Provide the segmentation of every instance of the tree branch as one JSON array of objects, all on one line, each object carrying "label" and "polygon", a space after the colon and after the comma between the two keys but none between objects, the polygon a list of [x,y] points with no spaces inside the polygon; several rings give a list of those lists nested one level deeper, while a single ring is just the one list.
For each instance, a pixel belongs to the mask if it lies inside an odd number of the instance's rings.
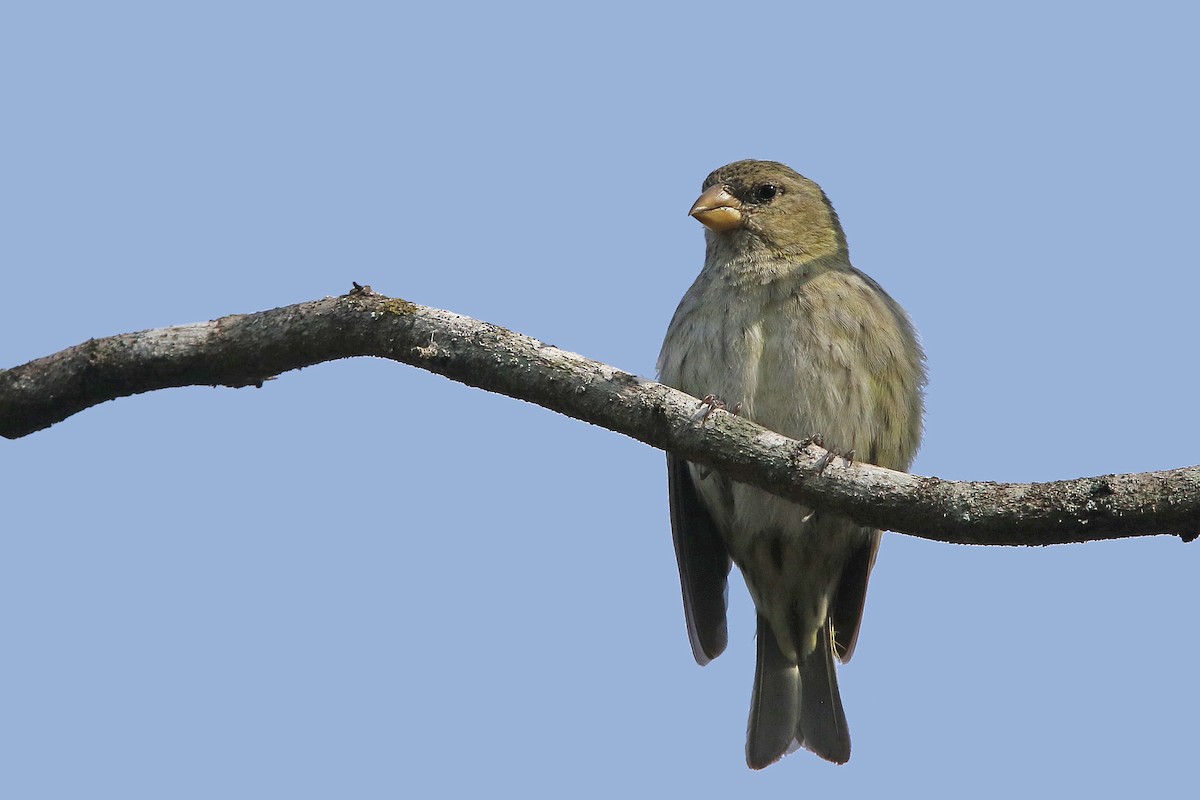
[{"label": "tree branch", "polygon": [[911,475],[831,456],[817,445],[789,439],[722,410],[702,421],[697,398],[497,326],[379,294],[358,285],[347,295],[207,322],[95,339],[0,373],[0,435],[18,439],[102,402],[151,390],[189,385],[258,386],[276,374],[327,361],[356,356],[380,356],[425,369],[469,385],[532,402],[713,467],[734,478],[822,510],[847,516],[863,524],[945,542],[1002,545],[1040,545],[1172,533],[1191,541],[1200,530],[1200,467],[1032,484],[952,481]]}]

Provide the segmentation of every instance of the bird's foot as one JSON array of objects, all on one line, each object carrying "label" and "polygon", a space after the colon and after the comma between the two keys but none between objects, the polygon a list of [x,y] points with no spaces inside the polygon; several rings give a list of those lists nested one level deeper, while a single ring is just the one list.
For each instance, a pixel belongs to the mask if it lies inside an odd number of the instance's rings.
[{"label": "bird's foot", "polygon": [[[817,431],[799,442],[802,449],[812,445],[823,448],[825,444],[823,435]],[[818,476],[822,475],[837,453],[832,450],[827,450],[818,461],[816,466]]]},{"label": "bird's foot", "polygon": [[[850,466],[854,465],[855,450],[853,449],[843,452],[833,449],[827,449],[816,464],[816,468],[818,476],[822,475],[827,467],[832,463],[835,458],[842,458],[846,466]],[[811,444],[820,447],[824,447],[823,435],[815,433],[800,442],[803,447]]]},{"label": "bird's foot", "polygon": [[714,411],[719,409],[724,410],[734,415],[740,415],[741,409],[741,403],[735,404],[732,409],[728,408],[725,402],[719,398],[714,394],[707,394],[700,402],[700,406],[693,418],[698,419],[701,426],[705,424]]}]

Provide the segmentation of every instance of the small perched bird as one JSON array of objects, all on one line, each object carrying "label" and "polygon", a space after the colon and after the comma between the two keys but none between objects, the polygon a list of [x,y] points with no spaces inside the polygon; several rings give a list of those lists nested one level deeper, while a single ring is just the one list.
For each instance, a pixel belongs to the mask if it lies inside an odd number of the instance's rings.
[{"label": "small perched bird", "polygon": [[[689,214],[705,225],[706,255],[702,270],[682,300],[670,324],[657,365],[662,382],[698,397],[714,397],[750,420],[797,440],[820,433],[827,448],[886,468],[908,469],[922,434],[924,355],[905,311],[872,279],[851,265],[844,233],[832,205],[817,184],[777,162],[744,160],[711,172]],[[739,566],[757,609],[757,658],[746,751],[748,766],[759,769],[802,746],[831,761],[844,764],[850,757],[850,742],[833,660],[848,661],[853,652],[881,532],[799,505],[668,454],[671,519],[690,641],[701,666],[720,654],[727,644],[726,589],[731,560]]]}]

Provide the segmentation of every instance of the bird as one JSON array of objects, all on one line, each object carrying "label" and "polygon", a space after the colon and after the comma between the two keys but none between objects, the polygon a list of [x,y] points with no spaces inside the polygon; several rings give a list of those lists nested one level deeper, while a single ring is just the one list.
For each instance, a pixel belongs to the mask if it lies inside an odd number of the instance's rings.
[{"label": "bird", "polygon": [[[892,469],[907,470],[917,452],[923,428],[926,369],[923,349],[907,313],[871,278],[851,265],[845,233],[831,203],[820,186],[780,162],[742,159],[709,173],[689,214],[705,226],[706,251],[702,269],[673,314],[657,364],[660,381],[791,438],[811,440],[815,434],[830,451]],[[835,764],[848,762],[851,744],[834,661],[848,662],[856,647],[868,581],[883,533],[726,478],[720,472],[667,453],[669,505],[689,638],[696,661],[703,666],[727,648],[727,589],[731,563],[738,566],[757,610],[756,665],[747,733],[747,766],[759,770],[802,747]]]}]

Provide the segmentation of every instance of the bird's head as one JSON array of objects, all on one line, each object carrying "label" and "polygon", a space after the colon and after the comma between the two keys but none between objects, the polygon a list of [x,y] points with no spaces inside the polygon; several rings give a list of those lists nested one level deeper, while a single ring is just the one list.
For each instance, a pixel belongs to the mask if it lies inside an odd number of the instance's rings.
[{"label": "bird's head", "polygon": [[702,193],[688,213],[707,227],[710,246],[750,255],[788,256],[805,262],[829,256],[846,255],[846,241],[834,209],[819,186],[782,163],[744,159],[714,170],[704,182]]}]

